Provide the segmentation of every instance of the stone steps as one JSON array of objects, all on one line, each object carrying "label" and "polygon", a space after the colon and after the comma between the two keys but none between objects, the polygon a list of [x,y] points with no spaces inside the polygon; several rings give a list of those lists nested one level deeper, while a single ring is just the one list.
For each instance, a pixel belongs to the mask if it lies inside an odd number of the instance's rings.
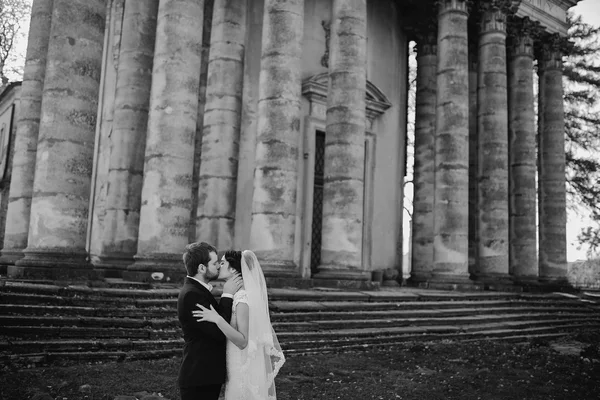
[{"label": "stone steps", "polygon": [[[527,342],[533,339],[542,339],[557,338],[585,330],[596,330],[600,328],[600,324],[592,325],[565,324],[560,326],[523,329],[519,331],[511,330],[497,330],[462,333],[417,333],[380,337],[374,336],[362,339],[352,338],[297,342],[282,345],[287,357],[299,355],[329,353],[374,348],[384,348],[411,342],[428,342],[445,340],[470,342],[485,340],[499,340],[511,342]],[[170,341],[139,342],[127,340],[118,345],[117,343],[85,342],[69,347],[68,342],[51,344],[45,348],[42,343],[38,343],[36,348],[33,342],[24,342],[22,347],[23,353],[16,351],[8,355],[0,355],[0,364],[11,364],[15,366],[25,367],[41,366],[56,363],[74,363],[102,361],[126,361],[172,357],[181,355],[182,340]],[[42,347],[44,351],[32,352]]]},{"label": "stone steps", "polygon": [[353,338],[347,338],[340,340],[328,339],[328,340],[296,342],[284,349],[287,356],[295,355],[331,353],[352,350],[361,350],[371,348],[383,348],[413,342],[430,342],[446,340],[453,341],[469,342],[485,340],[499,340],[511,342],[527,342],[533,339],[556,338],[584,331],[592,331],[600,328],[600,324],[590,325],[567,324],[548,327],[541,327],[517,330],[503,329],[462,333],[435,332],[431,333],[417,333],[401,335],[393,335],[381,337],[372,337],[367,339]]},{"label": "stone steps", "polygon": [[[525,341],[529,338],[561,336],[581,329],[600,329],[600,301],[573,295],[488,292],[446,292],[430,290],[401,289],[375,292],[357,291],[272,289],[269,294],[272,321],[283,348],[289,355],[391,346],[409,341],[448,340],[498,340]],[[176,298],[180,288],[166,286],[155,288],[116,280],[106,283],[107,287],[90,287],[79,285],[57,285],[46,282],[5,281],[0,281],[0,364],[12,364],[21,366],[96,361],[113,361],[180,356],[183,342],[176,315]]]},{"label": "stone steps", "polygon": [[[420,317],[443,316],[449,317],[457,316],[509,313],[535,313],[539,312],[566,313],[574,311],[583,312],[594,312],[594,307],[584,307],[579,303],[571,301],[559,301],[555,303],[517,302],[495,302],[436,302],[440,308],[430,308],[430,303],[425,303],[425,307],[418,303],[414,303],[408,308],[405,304],[381,303],[357,303],[338,311],[328,311],[333,308],[321,303],[320,311],[314,307],[306,307],[301,304],[291,304],[288,312],[271,306],[271,317],[272,321],[302,322],[316,320],[347,319],[415,318]],[[145,320],[152,319],[176,319],[176,311],[175,307],[121,308],[109,308],[99,307],[30,305],[14,304],[0,304],[0,320],[8,324],[12,317],[28,318],[43,321],[51,316],[58,316],[67,322],[70,318],[93,320],[97,319],[102,322],[107,319],[115,320],[116,318]],[[368,305],[382,306],[370,309]],[[449,308],[453,306],[460,306],[460,308]]]},{"label": "stone steps", "polygon": [[594,317],[586,313],[578,313],[576,314],[551,315],[545,314],[510,314],[488,315],[454,317],[450,318],[446,317],[434,318],[397,318],[354,320],[345,319],[335,320],[302,322],[280,323],[274,322],[273,326],[276,332],[295,332],[320,331],[340,329],[342,327],[351,329],[356,328],[379,328],[413,326],[460,325],[461,326],[486,322],[503,321],[507,320],[516,321],[529,321],[533,323],[538,320],[551,321],[582,319],[600,320],[600,317]]},{"label": "stone steps", "polygon": [[107,339],[85,340],[79,339],[67,340],[24,340],[9,342],[0,342],[0,351],[5,351],[10,348],[12,353],[21,354],[40,353],[47,352],[51,353],[74,352],[115,351],[141,351],[152,350],[177,349],[181,350],[184,342],[182,338],[176,339],[152,340],[112,339]]},{"label": "stone steps", "polygon": [[[116,318],[39,317],[33,320],[29,317],[0,317],[0,337],[13,338],[36,337],[78,337],[95,338],[126,337],[151,338],[157,335],[161,337],[176,337],[180,335],[177,319],[148,320]],[[357,329],[357,331],[376,329],[384,330],[390,328],[444,326],[456,326],[467,331],[472,324],[476,326],[486,323],[512,324],[517,322],[530,325],[551,323],[565,321],[600,321],[600,316],[594,313],[567,313],[559,314],[537,313],[526,313],[524,314],[506,314],[453,317],[394,318],[378,319],[354,319],[326,320],[299,322],[273,322],[274,329],[284,335],[295,333],[307,334],[311,333],[330,332],[336,334],[341,330],[350,330]]]},{"label": "stone steps", "polygon": [[0,336],[5,340],[20,338],[85,338],[89,339],[106,338],[121,338],[144,339],[170,339],[179,331],[174,328],[169,329],[143,328],[124,328],[116,327],[114,328],[82,327],[62,326],[64,327],[16,326],[2,326],[0,329]]}]

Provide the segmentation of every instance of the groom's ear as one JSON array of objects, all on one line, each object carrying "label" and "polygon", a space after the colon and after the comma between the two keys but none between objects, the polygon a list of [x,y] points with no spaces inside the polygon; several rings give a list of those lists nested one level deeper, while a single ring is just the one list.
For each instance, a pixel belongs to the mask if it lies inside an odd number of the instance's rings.
[{"label": "groom's ear", "polygon": [[206,270],[206,266],[203,264],[199,264],[198,267],[198,272],[200,272],[204,273]]}]

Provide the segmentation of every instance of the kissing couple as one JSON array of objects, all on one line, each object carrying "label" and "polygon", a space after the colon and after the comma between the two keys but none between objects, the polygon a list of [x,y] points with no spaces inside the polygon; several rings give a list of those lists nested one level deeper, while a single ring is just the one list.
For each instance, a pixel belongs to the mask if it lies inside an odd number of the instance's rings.
[{"label": "kissing couple", "polygon": [[[204,242],[196,242],[187,245],[182,258],[188,275],[178,297],[178,317],[185,341],[178,381],[182,400],[217,400],[225,382],[225,400],[277,400],[274,380],[285,359],[270,321],[267,291],[264,275],[256,255],[250,250],[238,251],[228,250],[219,262],[216,247]],[[225,280],[221,297],[219,302],[213,297],[210,282],[218,278]]]}]

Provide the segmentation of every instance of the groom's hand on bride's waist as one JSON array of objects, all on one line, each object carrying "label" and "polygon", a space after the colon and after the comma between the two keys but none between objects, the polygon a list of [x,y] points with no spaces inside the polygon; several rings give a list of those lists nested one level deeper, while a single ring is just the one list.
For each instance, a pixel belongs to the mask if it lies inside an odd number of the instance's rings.
[{"label": "groom's hand on bride's waist", "polygon": [[241,276],[237,275],[226,281],[223,287],[223,295],[228,294],[228,295],[232,295],[236,293],[243,285],[243,281]]}]

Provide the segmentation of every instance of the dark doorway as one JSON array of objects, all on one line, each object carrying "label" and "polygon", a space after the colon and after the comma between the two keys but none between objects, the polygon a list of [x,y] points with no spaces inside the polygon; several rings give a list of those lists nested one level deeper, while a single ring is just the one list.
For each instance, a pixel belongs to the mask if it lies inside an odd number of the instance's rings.
[{"label": "dark doorway", "polygon": [[324,158],[325,150],[325,132],[317,130],[315,140],[315,155],[313,199],[312,218],[311,262],[311,274],[313,275],[318,272],[318,267],[321,262],[322,219],[323,203]]}]

